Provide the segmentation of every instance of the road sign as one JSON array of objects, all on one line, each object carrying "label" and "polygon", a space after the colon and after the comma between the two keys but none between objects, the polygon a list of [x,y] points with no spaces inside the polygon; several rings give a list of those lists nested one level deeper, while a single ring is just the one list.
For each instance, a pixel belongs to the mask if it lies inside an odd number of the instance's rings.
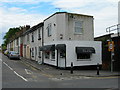
[{"label": "road sign", "polygon": [[112,51],[113,53],[114,49],[114,41],[109,41],[108,44],[108,51]]}]

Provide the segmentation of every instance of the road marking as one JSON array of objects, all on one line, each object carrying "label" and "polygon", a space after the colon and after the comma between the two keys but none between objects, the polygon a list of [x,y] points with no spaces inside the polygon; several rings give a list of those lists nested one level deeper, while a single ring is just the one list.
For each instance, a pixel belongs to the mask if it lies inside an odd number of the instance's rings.
[{"label": "road marking", "polygon": [[32,74],[33,72],[27,69],[25,69],[25,72],[28,74]]},{"label": "road marking", "polygon": [[9,65],[4,62],[3,63],[11,70],[13,70]]},{"label": "road marking", "polygon": [[101,79],[109,79],[116,78],[120,78],[120,76],[112,76],[108,77],[96,77],[94,78]]},{"label": "road marking", "polygon": [[0,59],[1,62],[3,60],[1,59]]},{"label": "road marking", "polygon": [[20,75],[12,69],[9,65],[4,62],[3,62],[8,68],[14,72],[14,73],[25,81],[27,82],[28,80],[24,78],[24,77]]},{"label": "road marking", "polygon": [[25,81],[27,82],[28,80],[24,78],[24,77],[20,75],[16,72],[14,70],[14,73]]}]

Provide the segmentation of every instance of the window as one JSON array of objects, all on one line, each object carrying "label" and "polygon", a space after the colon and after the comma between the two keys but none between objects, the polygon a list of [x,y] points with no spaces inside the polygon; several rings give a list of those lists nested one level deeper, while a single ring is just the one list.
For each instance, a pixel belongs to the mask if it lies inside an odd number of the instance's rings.
[{"label": "window", "polygon": [[77,59],[90,59],[91,54],[89,53],[77,53]]},{"label": "window", "polygon": [[38,52],[39,56],[37,57],[41,58],[41,56],[40,45],[38,48],[39,51]]},{"label": "window", "polygon": [[52,34],[52,24],[51,23],[49,24],[48,25],[47,29],[48,35],[49,38]]},{"label": "window", "polygon": [[75,24],[75,29],[74,27],[75,31],[75,34],[82,34],[83,32],[83,21],[76,21]]},{"label": "window", "polygon": [[34,42],[34,33],[32,33],[32,42]]},{"label": "window", "polygon": [[32,48],[32,57],[34,57],[34,48]]},{"label": "window", "polygon": [[27,40],[29,43],[29,33],[27,36]]},{"label": "window", "polygon": [[19,40],[17,38],[16,43],[17,46],[19,44]]},{"label": "window", "polygon": [[55,51],[51,51],[52,59],[55,59]]},{"label": "window", "polygon": [[50,52],[45,52],[45,57],[46,59],[50,59]]},{"label": "window", "polygon": [[38,40],[41,40],[40,29],[39,27],[38,32]]}]

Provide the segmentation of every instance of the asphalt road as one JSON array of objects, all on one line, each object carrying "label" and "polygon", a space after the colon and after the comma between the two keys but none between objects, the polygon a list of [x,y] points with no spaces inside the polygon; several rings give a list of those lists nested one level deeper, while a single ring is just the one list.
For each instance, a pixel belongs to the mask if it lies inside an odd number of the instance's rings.
[{"label": "asphalt road", "polygon": [[[35,68],[31,67],[28,65],[23,63],[19,60],[9,60],[6,56],[2,55],[2,60],[1,58],[0,61],[1,63],[2,61],[2,88],[109,88],[104,90],[114,90],[114,88],[118,88],[118,78],[116,77],[111,77],[107,78],[109,77],[99,78],[85,78],[69,79],[70,78],[57,79],[48,75],[45,74],[40,71],[36,70]],[[0,59],[1,57],[1,53],[0,55]]]}]

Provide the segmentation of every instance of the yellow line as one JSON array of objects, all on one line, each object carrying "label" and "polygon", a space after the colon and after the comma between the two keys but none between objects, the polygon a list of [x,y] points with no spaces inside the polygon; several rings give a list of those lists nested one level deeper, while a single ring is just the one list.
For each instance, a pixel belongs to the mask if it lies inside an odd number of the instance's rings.
[{"label": "yellow line", "polygon": [[112,76],[108,77],[96,77],[94,78],[101,79],[105,79],[116,78],[120,78],[120,76]]}]

